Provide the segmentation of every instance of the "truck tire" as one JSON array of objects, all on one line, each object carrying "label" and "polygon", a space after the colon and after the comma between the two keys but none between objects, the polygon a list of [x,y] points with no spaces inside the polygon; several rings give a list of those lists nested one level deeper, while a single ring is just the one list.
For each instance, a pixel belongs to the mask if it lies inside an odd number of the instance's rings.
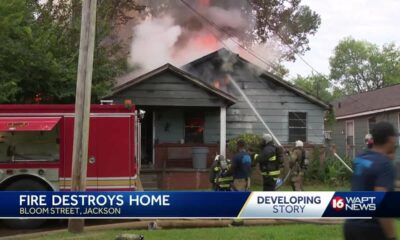
[{"label": "truck tire", "polygon": [[[4,191],[48,191],[48,188],[39,182],[34,180],[28,179],[22,179],[11,183],[7,186],[5,187]],[[33,229],[38,228],[44,224],[47,220],[45,219],[4,219],[3,222],[8,228],[15,229]]]}]

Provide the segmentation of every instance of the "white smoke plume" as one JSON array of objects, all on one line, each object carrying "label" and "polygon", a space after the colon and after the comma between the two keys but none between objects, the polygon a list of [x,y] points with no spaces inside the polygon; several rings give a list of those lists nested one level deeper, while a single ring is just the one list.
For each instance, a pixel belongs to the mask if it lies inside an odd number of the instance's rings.
[{"label": "white smoke plume", "polygon": [[182,32],[182,30],[180,26],[174,24],[174,20],[169,15],[161,18],[147,19],[134,28],[134,39],[131,46],[131,52],[132,54],[128,61],[130,65],[139,65],[143,71],[151,70],[173,60],[172,56],[173,54],[173,48]]},{"label": "white smoke plume", "polygon": [[[254,45],[247,48],[262,59],[262,61],[237,45],[246,32],[253,30],[253,16],[244,16],[240,10],[243,5],[243,1],[226,1],[230,6],[225,7],[204,5],[199,7],[199,12],[208,19],[224,30],[222,32],[215,29],[186,8],[178,10],[172,9],[163,13],[161,17],[150,17],[136,25],[133,30],[133,37],[130,54],[128,61],[131,66],[139,67],[137,74],[141,74],[152,70],[166,63],[170,63],[178,67],[214,51],[224,47],[240,55],[249,61],[263,68],[269,68],[265,62],[274,62],[281,57],[279,49],[272,42],[264,45]],[[239,6],[231,6],[236,2],[241,2]]]}]

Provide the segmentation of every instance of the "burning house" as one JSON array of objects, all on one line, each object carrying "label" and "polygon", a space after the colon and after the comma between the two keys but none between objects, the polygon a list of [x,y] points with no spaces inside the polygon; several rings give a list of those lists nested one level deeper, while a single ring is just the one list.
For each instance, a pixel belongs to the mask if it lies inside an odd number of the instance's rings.
[{"label": "burning house", "polygon": [[[244,48],[236,42],[252,42],[248,39],[255,22],[253,14],[242,14],[252,12],[247,1],[233,1],[187,0],[206,20],[200,18],[178,1],[167,1],[170,6],[156,16],[149,16],[134,27],[128,62],[136,70],[118,78],[115,87],[107,98],[119,103],[129,98],[141,109],[145,110],[146,114],[142,124],[142,161],[141,176],[145,188],[182,189],[191,189],[208,188],[208,172],[205,168],[209,166],[217,153],[226,154],[226,141],[243,133],[261,134],[265,132],[265,128],[243,97],[246,96],[262,118],[282,143],[288,144],[300,139],[310,144],[324,144],[324,112],[330,107],[325,103],[295,87],[286,81],[270,73],[271,67],[268,62],[278,62],[282,55],[278,42],[271,37],[265,44],[254,44]],[[193,167],[192,160],[201,155],[207,159],[207,165]],[[209,26],[210,21],[218,26],[219,30]],[[258,59],[252,52],[263,57]]]},{"label": "burning house", "polygon": [[[242,133],[252,133],[260,135],[266,131],[241,94],[245,94],[274,133],[282,143],[290,144],[299,139],[310,144],[324,144],[324,112],[329,108],[327,104],[295,87],[276,76],[262,70],[258,67],[239,56],[225,49],[221,49],[196,60],[179,68],[169,64],[164,65],[138,77],[130,74],[121,77],[118,81],[125,83],[116,87],[108,98],[120,103],[129,98],[141,109],[146,110],[146,115],[142,124],[142,177],[146,183],[146,172],[152,172],[152,179],[158,179],[152,187],[172,189],[208,188],[208,173],[206,169],[197,169],[192,167],[192,160],[194,152],[205,149],[207,165],[202,167],[208,167],[217,153],[225,154],[226,141]],[[239,92],[232,83],[232,78],[240,88]]]}]

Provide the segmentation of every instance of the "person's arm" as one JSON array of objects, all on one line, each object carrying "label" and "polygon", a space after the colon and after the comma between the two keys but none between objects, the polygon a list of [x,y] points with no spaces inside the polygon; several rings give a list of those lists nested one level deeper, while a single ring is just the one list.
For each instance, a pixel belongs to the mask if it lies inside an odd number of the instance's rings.
[{"label": "person's arm", "polygon": [[[395,220],[394,218],[378,218],[378,220],[387,238],[388,239],[392,240],[397,239],[396,231]],[[375,187],[374,189],[375,191],[386,192],[387,190],[387,188],[383,187]]]},{"label": "person's arm", "polygon": [[[374,191],[386,192],[391,190],[394,183],[394,171],[393,167],[389,164],[384,164],[378,173],[378,175],[375,184]],[[378,220],[387,238],[388,239],[392,240],[393,239],[397,239],[395,220],[394,218],[378,218]]]},{"label": "person's arm", "polygon": [[292,168],[295,164],[300,158],[301,151],[300,154],[298,149],[295,149],[295,151],[294,149],[290,155],[289,167]]}]

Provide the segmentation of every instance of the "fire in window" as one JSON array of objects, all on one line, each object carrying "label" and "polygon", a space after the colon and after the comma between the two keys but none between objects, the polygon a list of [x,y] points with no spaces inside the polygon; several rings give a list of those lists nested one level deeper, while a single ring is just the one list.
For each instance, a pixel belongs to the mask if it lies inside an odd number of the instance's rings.
[{"label": "fire in window", "polygon": [[205,122],[204,117],[204,113],[198,112],[186,112],[185,115],[185,143],[203,143],[204,139],[204,124]]},{"label": "fire in window", "polygon": [[305,142],[307,141],[307,113],[303,112],[289,112],[289,142],[294,142],[298,140]]}]

